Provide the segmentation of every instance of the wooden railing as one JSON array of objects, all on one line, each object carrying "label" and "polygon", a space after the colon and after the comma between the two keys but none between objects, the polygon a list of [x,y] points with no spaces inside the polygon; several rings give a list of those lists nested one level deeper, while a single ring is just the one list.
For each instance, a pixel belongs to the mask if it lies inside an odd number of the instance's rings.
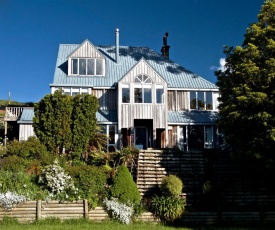
[{"label": "wooden railing", "polygon": [[5,115],[4,120],[7,121],[16,121],[21,114],[24,108],[25,107],[6,107]]}]

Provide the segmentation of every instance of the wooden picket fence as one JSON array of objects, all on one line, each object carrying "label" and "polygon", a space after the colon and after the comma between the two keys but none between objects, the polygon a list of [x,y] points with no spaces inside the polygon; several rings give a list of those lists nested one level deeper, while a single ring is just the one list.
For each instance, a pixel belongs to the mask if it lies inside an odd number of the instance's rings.
[{"label": "wooden picket fence", "polygon": [[[74,202],[62,203],[55,201],[43,202],[45,201],[28,201],[18,205],[11,211],[0,210],[0,221],[6,216],[18,219],[19,222],[34,222],[32,221],[48,218],[58,218],[62,220],[68,219],[85,218],[94,221],[104,221],[109,220],[109,216],[107,212],[104,208],[100,207],[93,209],[89,209],[87,199]],[[200,212],[185,212],[183,215],[181,220],[183,224],[209,225],[221,223],[251,224],[274,225],[275,223],[275,212],[270,211],[268,212]],[[146,212],[135,218],[137,221],[150,222],[160,222],[151,212]]]}]

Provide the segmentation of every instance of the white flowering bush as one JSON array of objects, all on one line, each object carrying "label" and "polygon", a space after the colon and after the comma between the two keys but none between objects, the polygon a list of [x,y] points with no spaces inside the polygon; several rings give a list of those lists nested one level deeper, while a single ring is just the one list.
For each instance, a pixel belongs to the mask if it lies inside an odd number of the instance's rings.
[{"label": "white flowering bush", "polygon": [[111,212],[112,217],[120,221],[121,223],[128,224],[131,222],[131,219],[134,211],[132,206],[127,205],[119,202],[117,198],[111,198],[109,201],[106,197],[103,201],[103,203],[106,207],[109,212]]},{"label": "white flowering bush", "polygon": [[70,200],[73,200],[77,198],[78,190],[74,185],[74,182],[71,176],[67,175],[64,170],[59,164],[58,160],[55,160],[53,164],[45,167],[42,171],[42,172],[39,178],[38,183],[42,185],[43,187],[49,191],[49,195],[48,199]]},{"label": "white flowering bush", "polygon": [[9,192],[4,193],[0,193],[0,207],[3,207],[5,211],[10,211],[18,204],[26,201],[28,199],[23,195],[18,195],[17,193],[8,191]]}]

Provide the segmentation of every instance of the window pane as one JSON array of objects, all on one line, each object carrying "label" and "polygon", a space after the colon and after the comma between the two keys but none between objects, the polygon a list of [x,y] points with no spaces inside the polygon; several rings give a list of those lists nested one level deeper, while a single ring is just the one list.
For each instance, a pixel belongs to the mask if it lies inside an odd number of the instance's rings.
[{"label": "window pane", "polygon": [[92,59],[87,59],[87,69],[88,67],[87,75],[95,75],[94,66],[94,61],[96,60]]},{"label": "window pane", "polygon": [[97,59],[96,62],[96,75],[103,75],[103,60],[99,59]]},{"label": "window pane", "polygon": [[190,109],[196,109],[196,92],[192,91],[190,93]]},{"label": "window pane", "polygon": [[130,89],[128,88],[122,88],[122,103],[129,103],[130,101]]},{"label": "window pane", "polygon": [[144,88],[144,103],[152,103],[151,90],[150,88]]},{"label": "window pane", "polygon": [[79,59],[79,75],[86,75],[86,59]]},{"label": "window pane", "polygon": [[115,144],[115,126],[114,125],[110,125],[109,128],[109,144]]},{"label": "window pane", "polygon": [[204,92],[197,92],[198,102],[198,109],[201,110],[205,110],[204,101]]},{"label": "window pane", "polygon": [[156,99],[157,101],[155,102],[159,103],[163,103],[163,99],[164,89],[156,89]]},{"label": "window pane", "polygon": [[206,109],[209,110],[213,110],[212,96],[212,92],[206,92]]},{"label": "window pane", "polygon": [[72,59],[71,65],[72,71],[71,70],[72,74],[78,74],[78,59]]},{"label": "window pane", "polygon": [[136,88],[134,89],[135,103],[142,103],[142,88]]},{"label": "window pane", "polygon": [[212,147],[213,139],[213,128],[210,126],[205,126],[205,142],[204,144],[206,148],[210,148]]}]

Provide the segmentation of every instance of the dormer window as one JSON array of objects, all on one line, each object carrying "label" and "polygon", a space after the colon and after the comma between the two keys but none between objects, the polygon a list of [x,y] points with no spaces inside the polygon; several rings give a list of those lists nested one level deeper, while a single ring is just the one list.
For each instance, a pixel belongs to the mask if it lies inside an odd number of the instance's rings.
[{"label": "dormer window", "polygon": [[105,75],[105,65],[104,59],[90,58],[72,58],[71,61],[71,75],[91,76],[101,76]]}]

